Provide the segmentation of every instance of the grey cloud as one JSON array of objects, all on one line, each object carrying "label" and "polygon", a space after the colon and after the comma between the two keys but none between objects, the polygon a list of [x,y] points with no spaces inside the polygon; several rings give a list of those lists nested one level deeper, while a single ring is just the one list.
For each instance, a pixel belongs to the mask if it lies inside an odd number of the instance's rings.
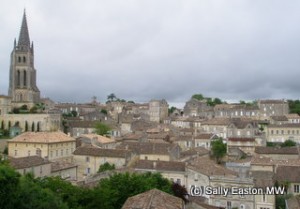
[{"label": "grey cloud", "polygon": [[[104,103],[108,94],[114,92],[119,98],[147,101],[153,98],[165,98],[170,102],[185,102],[193,93],[199,93],[228,100],[245,100],[261,98],[299,98],[299,85],[300,26],[298,22],[300,5],[298,1],[283,2],[278,0],[259,1],[255,0],[241,1],[237,0],[229,1],[216,0],[206,1],[99,1],[95,0],[83,5],[81,1],[27,1],[26,5],[30,35],[35,44],[35,59],[38,76],[38,84],[43,95],[48,96],[57,101],[70,101],[81,102],[88,101],[94,94]],[[3,95],[7,92],[8,84],[9,56],[12,49],[13,39],[18,36],[23,8],[17,1],[5,0],[0,9],[2,16],[0,20],[1,33],[0,48],[0,91]]]}]

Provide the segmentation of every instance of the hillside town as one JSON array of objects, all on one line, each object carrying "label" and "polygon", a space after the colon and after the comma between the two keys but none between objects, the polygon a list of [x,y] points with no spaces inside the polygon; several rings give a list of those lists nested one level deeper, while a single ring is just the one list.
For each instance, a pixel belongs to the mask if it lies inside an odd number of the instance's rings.
[{"label": "hillside town", "polygon": [[[144,104],[117,98],[114,93],[107,96],[107,101],[99,102],[95,96],[87,103],[58,103],[49,98],[42,98],[36,83],[37,77],[34,62],[34,44],[30,41],[25,11],[24,13],[19,38],[14,44],[12,51],[8,95],[0,95],[0,113],[1,137],[0,141],[1,161],[5,161],[22,176],[30,173],[36,178],[59,177],[77,187],[93,188],[103,180],[115,175],[128,173],[133,174],[160,173],[163,178],[186,189],[185,199],[167,193],[157,188],[152,188],[127,198],[121,209],[172,208],[185,209],[277,209],[279,204],[289,209],[300,208],[300,115],[291,111],[289,102],[285,99],[258,99],[252,102],[229,103],[217,98],[208,98],[198,94],[192,95],[183,108],[171,107],[164,98],[154,98]],[[284,187],[283,193],[278,190],[265,191]],[[220,189],[230,189],[229,193],[223,193]],[[233,188],[242,191],[235,194]]]}]

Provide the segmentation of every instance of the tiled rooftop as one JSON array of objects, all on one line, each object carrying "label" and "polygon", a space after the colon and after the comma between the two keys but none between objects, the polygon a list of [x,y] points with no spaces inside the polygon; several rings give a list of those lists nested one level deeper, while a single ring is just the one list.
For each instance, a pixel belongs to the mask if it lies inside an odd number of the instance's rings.
[{"label": "tiled rooftop", "polygon": [[58,131],[56,132],[25,132],[8,141],[8,142],[12,142],[31,143],[49,143],[68,142],[75,142],[75,139],[69,136],[62,132]]},{"label": "tiled rooftop", "polygon": [[169,194],[156,189],[153,189],[148,191],[128,198],[122,208],[123,209],[183,209],[184,205],[183,200],[177,197],[173,196]]}]

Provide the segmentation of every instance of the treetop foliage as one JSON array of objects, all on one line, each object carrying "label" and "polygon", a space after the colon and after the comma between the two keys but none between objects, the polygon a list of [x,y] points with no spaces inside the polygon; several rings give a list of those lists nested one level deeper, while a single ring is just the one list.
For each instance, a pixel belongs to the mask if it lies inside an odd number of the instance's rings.
[{"label": "treetop foliage", "polygon": [[95,133],[99,135],[107,135],[111,129],[109,126],[103,123],[99,122],[98,121],[95,125]]},{"label": "treetop foliage", "polygon": [[176,196],[182,197],[185,193],[184,187],[173,186],[175,188],[175,192],[172,191],[172,184],[169,180],[164,178],[158,173],[150,173],[150,172],[141,174],[133,173],[120,173],[112,175],[108,178],[102,179],[96,187],[92,188],[84,188],[72,185],[71,183],[63,180],[59,177],[34,178],[33,175],[29,174],[22,176],[6,164],[0,163],[0,209],[12,209],[16,208],[21,209],[29,209],[33,208],[42,209],[92,209],[96,208],[107,209],[120,209],[127,199],[127,198],[144,192],[154,188],[161,190],[170,194],[176,193]]},{"label": "treetop foliage", "polygon": [[200,101],[202,100],[206,100],[207,104],[210,106],[214,106],[218,104],[222,104],[227,103],[218,98],[205,97],[201,94],[195,94],[190,98],[192,98],[196,99]]},{"label": "treetop foliage", "polygon": [[220,163],[221,158],[222,158],[226,155],[227,151],[227,147],[225,143],[223,143],[223,141],[220,137],[220,139],[215,140],[211,142],[211,146],[212,156],[213,157],[216,159],[217,163]]}]

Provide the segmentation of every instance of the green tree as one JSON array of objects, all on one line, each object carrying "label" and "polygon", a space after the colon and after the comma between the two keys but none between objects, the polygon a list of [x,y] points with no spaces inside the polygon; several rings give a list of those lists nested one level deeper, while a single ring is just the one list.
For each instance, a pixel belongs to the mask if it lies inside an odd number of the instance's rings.
[{"label": "green tree", "polygon": [[193,97],[192,98],[199,100],[204,100],[205,99],[202,94],[195,94],[191,96]]},{"label": "green tree", "polygon": [[281,144],[281,147],[291,147],[296,146],[296,142],[293,142],[295,141],[288,139],[290,140],[287,140]]},{"label": "green tree", "polygon": [[107,135],[111,129],[109,126],[103,123],[99,122],[98,121],[95,125],[95,133],[101,135]]},{"label": "green tree", "polygon": [[156,188],[168,193],[172,194],[171,183],[170,181],[164,178],[158,173],[152,173],[148,172],[143,174],[137,174],[123,173],[115,174],[105,179],[101,179],[98,186],[94,189],[91,197],[92,201],[85,206],[89,209],[95,208],[114,209],[120,209],[127,199],[129,197],[142,193],[151,189]]},{"label": "green tree", "polygon": [[290,113],[295,113],[300,114],[300,100],[288,100],[289,107]]},{"label": "green tree", "polygon": [[20,178],[20,185],[16,193],[15,208],[24,209],[29,209],[33,208],[38,209],[54,209],[52,208],[66,209],[68,208],[67,204],[65,204],[57,193],[52,191],[47,188],[43,188],[35,182],[35,181],[32,175],[25,175]]},{"label": "green tree", "polygon": [[168,109],[168,113],[171,114],[177,109],[177,108],[173,106]]},{"label": "green tree", "polygon": [[107,96],[107,100],[110,102],[115,101],[117,98],[115,94],[113,93],[112,93]]},{"label": "green tree", "polygon": [[42,178],[36,179],[36,183],[41,187],[44,189],[48,189],[55,193],[58,196],[63,200],[63,202],[67,204],[69,208],[75,209],[79,209],[84,207],[84,205],[88,202],[86,198],[88,197],[91,191],[87,189],[72,185],[71,183],[64,180],[59,177],[45,177],[47,178]]},{"label": "green tree", "polygon": [[71,112],[72,117],[77,117],[78,115],[77,111],[73,110]]},{"label": "green tree", "polygon": [[99,166],[99,168],[98,173],[110,170],[114,170],[115,169],[115,165],[113,164],[111,164],[107,162],[105,162],[105,163]]},{"label": "green tree", "polygon": [[7,165],[0,163],[0,207],[4,209],[12,209],[14,208],[15,198],[15,191],[17,191],[18,190],[19,180],[20,175],[12,168]]},{"label": "green tree", "polygon": [[212,153],[212,157],[214,157],[215,158],[217,163],[220,163],[222,158],[226,155],[227,149],[226,145],[221,138],[219,139],[218,139],[212,142],[212,146],[211,149]]},{"label": "green tree", "polygon": [[106,115],[108,114],[107,110],[105,109],[101,109],[101,111],[100,112]]}]

